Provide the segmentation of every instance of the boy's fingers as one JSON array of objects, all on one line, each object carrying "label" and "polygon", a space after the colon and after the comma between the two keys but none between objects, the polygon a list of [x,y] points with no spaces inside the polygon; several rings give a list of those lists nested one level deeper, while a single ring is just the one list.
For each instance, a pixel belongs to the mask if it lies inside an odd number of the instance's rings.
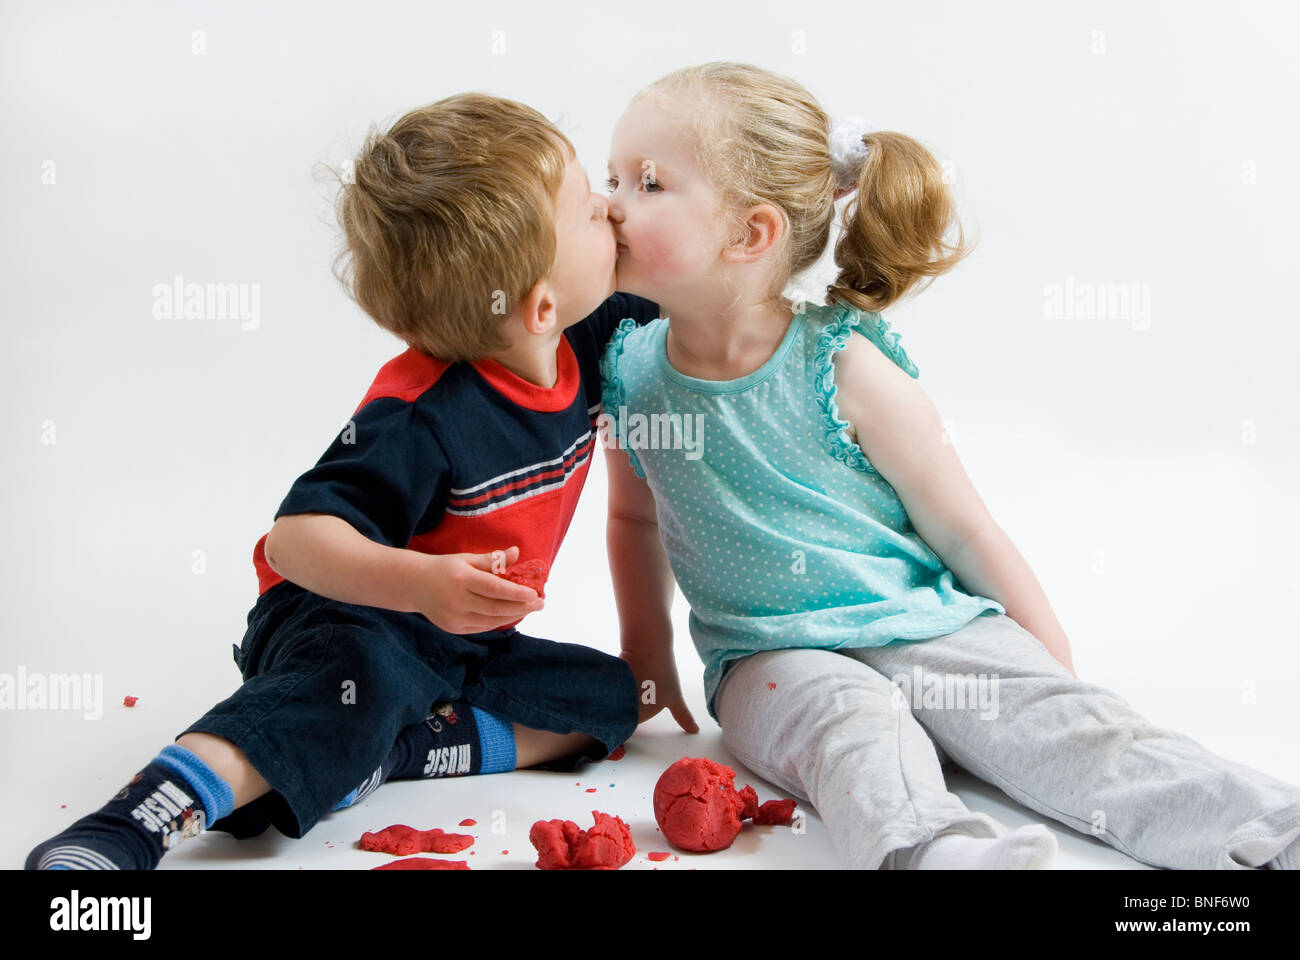
[{"label": "boy's fingers", "polygon": [[517,561],[519,553],[519,546],[512,546],[507,549],[494,551],[482,554],[462,554],[466,561],[476,568],[496,574],[500,572]]},{"label": "boy's fingers", "polygon": [[467,579],[467,586],[470,593],[479,601],[504,601],[519,604],[528,604],[539,599],[537,593],[533,588],[518,584],[485,571],[471,574]]},{"label": "boy's fingers", "polygon": [[475,596],[473,602],[473,607],[466,613],[476,617],[490,618],[494,617],[503,622],[508,622],[520,618],[526,614],[534,611],[536,605],[531,602],[519,602],[495,600],[491,598]]}]

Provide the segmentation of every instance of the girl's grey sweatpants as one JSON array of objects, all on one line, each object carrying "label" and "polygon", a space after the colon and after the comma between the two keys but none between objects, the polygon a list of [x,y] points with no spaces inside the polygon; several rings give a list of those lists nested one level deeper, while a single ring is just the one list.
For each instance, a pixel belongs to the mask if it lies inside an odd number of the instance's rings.
[{"label": "girl's grey sweatpants", "polygon": [[728,749],[750,770],[815,808],[846,866],[870,869],[892,866],[891,852],[920,844],[951,826],[975,836],[1004,836],[1008,829],[984,813],[971,811],[946,787],[940,764],[948,758],[1036,812],[1105,842],[1133,858],[1158,867],[1185,869],[1260,867],[1300,838],[1300,788],[1214,754],[1187,736],[1151,724],[1113,691],[1072,676],[1033,635],[1007,616],[988,610],[954,633],[928,640],[896,640],[882,647],[836,650],[793,648],[756,653],[734,663],[725,675],[714,703]]}]

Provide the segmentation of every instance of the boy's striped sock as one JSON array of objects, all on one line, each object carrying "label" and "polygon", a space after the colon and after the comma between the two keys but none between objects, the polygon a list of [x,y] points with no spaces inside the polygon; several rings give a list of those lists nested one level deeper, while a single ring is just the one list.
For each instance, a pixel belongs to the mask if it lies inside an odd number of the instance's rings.
[{"label": "boy's striped sock", "polygon": [[333,807],[334,812],[352,806],[390,779],[406,779],[503,772],[515,769],[515,742],[512,722],[463,702],[438,703],[425,720],[402,729],[387,759],[374,772]]},{"label": "boy's striped sock", "polygon": [[169,744],[101,809],[78,820],[61,833],[31,850],[24,869],[155,869],[164,854],[233,811],[233,793],[229,785],[193,752],[178,744]]}]

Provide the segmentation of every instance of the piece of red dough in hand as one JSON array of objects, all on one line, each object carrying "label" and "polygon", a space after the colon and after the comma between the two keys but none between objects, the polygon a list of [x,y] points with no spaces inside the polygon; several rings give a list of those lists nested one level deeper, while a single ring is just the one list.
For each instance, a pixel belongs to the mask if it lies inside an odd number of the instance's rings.
[{"label": "piece of red dough in hand", "polygon": [[734,789],[734,769],[706,758],[685,757],[668,767],[657,782],[653,797],[655,817],[666,839],[680,849],[694,851],[712,851],[728,848],[742,829],[742,816],[750,805],[757,811],[757,799],[751,787],[739,793]]},{"label": "piece of red dough in hand", "polygon": [[792,821],[794,810],[797,804],[796,800],[792,798],[767,801],[760,805],[753,815],[753,823],[759,825],[789,825]]},{"label": "piece of red dough in hand", "polygon": [[378,870],[470,870],[467,862],[463,860],[448,860],[418,857],[409,857],[401,860],[396,860],[371,869]]},{"label": "piece of red dough in hand", "polygon": [[396,824],[374,833],[364,832],[360,841],[361,849],[388,853],[399,857],[419,852],[451,853],[458,852],[472,845],[474,841],[473,835],[448,833],[436,828],[423,832],[402,824]]},{"label": "piece of red dough in hand", "polygon": [[502,578],[534,589],[540,598],[544,598],[543,588],[548,575],[548,564],[542,559],[533,559],[516,563],[497,575]]},{"label": "piece of red dough in hand", "polygon": [[556,819],[536,821],[530,830],[529,839],[538,852],[537,867],[541,869],[617,869],[630,861],[636,851],[628,825],[618,817],[592,810],[595,825],[585,832],[573,821]]}]

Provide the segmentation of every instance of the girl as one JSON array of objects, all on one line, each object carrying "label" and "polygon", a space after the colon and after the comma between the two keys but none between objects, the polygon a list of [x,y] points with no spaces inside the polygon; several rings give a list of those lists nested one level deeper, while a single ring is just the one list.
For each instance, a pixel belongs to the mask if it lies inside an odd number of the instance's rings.
[{"label": "girl", "polygon": [[[642,722],[666,706],[684,729],[698,730],[681,696],[671,646],[672,576],[691,605],[690,633],[704,664],[706,701],[730,751],[753,772],[815,806],[844,860],[859,868],[1043,868],[1058,847],[1041,823],[1012,831],[947,791],[940,766],[947,757],[1039,813],[1099,838],[1137,860],[1170,868],[1293,868],[1300,859],[1300,789],[1211,753],[1187,737],[1152,725],[1112,691],[1076,678],[1065,636],[1032,572],[975,493],[916,377],[919,373],[879,312],[969,252],[942,240],[954,218],[939,163],[917,141],[896,133],[856,133],[839,149],[826,113],[798,83],[752,65],[713,63],[672,72],[636,96],[612,135],[609,212],[619,246],[618,288],[658,302],[663,318],[642,327],[625,320],[604,353],[604,438],[626,452],[610,454],[609,547],[624,652],[643,690]],[[836,200],[853,192],[833,255],[839,272],[822,305],[788,300],[779,293],[825,252]]]}]

